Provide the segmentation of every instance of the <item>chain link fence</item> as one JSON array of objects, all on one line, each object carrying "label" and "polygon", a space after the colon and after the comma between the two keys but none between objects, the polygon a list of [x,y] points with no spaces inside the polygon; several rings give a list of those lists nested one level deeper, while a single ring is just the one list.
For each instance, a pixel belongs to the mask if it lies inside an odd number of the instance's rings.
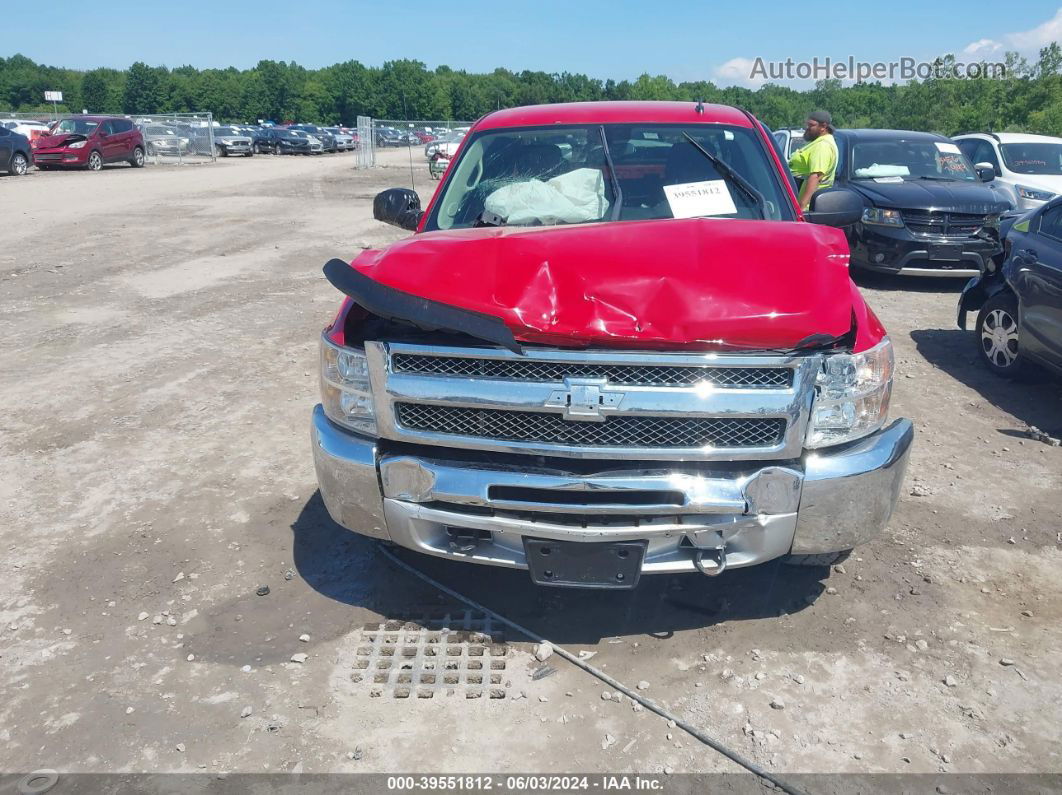
[{"label": "chain link fence", "polygon": [[367,117],[358,117],[360,145],[359,168],[368,168],[376,166],[378,151],[393,148],[411,149],[414,155],[419,154],[426,159],[430,158],[429,148],[433,143],[453,141],[470,129],[472,122],[448,120],[399,120],[371,119]]},{"label": "chain link fence", "polygon": [[215,131],[211,113],[191,113],[187,114],[167,114],[137,115],[130,117],[143,134],[147,162],[155,164],[174,164],[181,165],[194,163],[215,162],[217,151],[214,137]]},{"label": "chain link fence", "polygon": [[375,149],[371,142],[373,138],[373,120],[367,116],[357,116],[357,123],[358,147],[358,169],[370,168],[375,166]]},{"label": "chain link fence", "polygon": [[[35,111],[0,111],[0,123],[9,120],[50,125],[58,121],[82,119],[86,116],[104,116],[129,119],[141,131],[145,145],[145,163],[150,164],[175,164],[208,163],[216,160],[215,126],[211,112],[140,115],[53,113],[51,109]],[[29,135],[31,142],[47,129],[34,127]]]}]

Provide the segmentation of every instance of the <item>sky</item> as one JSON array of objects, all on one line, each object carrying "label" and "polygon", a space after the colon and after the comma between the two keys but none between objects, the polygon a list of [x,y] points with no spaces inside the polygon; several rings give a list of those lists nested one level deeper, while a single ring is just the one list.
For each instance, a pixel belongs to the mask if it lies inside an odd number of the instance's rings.
[{"label": "sky", "polygon": [[[105,3],[60,2],[42,25],[39,7],[31,2],[7,3],[0,32],[0,55],[22,54],[40,63],[82,70],[102,66],[123,68],[138,60],[152,65],[250,68],[262,59],[293,61],[311,69],[351,59],[373,66],[402,57],[474,72],[508,69],[583,73],[595,78],[634,79],[643,73],[665,74],[677,81],[709,79],[719,85],[758,85],[747,77],[756,57],[767,61],[841,59],[890,62],[907,56],[923,61],[948,51],[968,60],[994,60],[1006,50],[1018,50],[1033,60],[1045,43],[1062,40],[1062,6],[1029,0],[940,2],[893,0],[885,3],[799,2],[648,2],[644,0],[539,0],[535,3],[474,0],[402,0],[374,4],[333,0],[324,4],[268,0],[239,3],[185,0],[179,3],[109,0]],[[802,88],[807,81],[779,81]]]}]

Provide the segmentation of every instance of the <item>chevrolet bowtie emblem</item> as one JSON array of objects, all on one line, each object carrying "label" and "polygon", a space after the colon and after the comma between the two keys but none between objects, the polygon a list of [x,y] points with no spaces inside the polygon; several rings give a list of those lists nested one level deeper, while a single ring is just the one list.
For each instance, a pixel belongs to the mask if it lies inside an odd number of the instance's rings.
[{"label": "chevrolet bowtie emblem", "polygon": [[580,421],[603,422],[606,418],[601,412],[602,407],[617,407],[624,397],[624,393],[606,390],[606,379],[573,378],[567,376],[564,380],[566,389],[553,391],[545,403],[546,406],[560,406],[564,407],[563,418],[567,420]]}]

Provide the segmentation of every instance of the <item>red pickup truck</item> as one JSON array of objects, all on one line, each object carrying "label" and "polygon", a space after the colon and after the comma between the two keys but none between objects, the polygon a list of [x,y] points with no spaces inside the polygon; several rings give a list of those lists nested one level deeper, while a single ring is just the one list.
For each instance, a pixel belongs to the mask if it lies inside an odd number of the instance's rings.
[{"label": "red pickup truck", "polygon": [[830,564],[883,529],[898,497],[914,434],[908,419],[887,420],[893,373],[893,345],[848,275],[848,245],[839,227],[859,220],[863,202],[849,190],[822,191],[803,215],[768,129],[744,110],[698,103],[610,102],[535,106],[494,112],[474,125],[425,210],[412,190],[392,189],[375,197],[374,217],[416,232],[385,249],[364,251],[353,261],[331,260],[324,273],[347,298],[321,338],[321,400],[312,418],[313,451],[321,493],[331,516],[345,528],[424,553],[469,562],[528,570],[534,582],[546,585],[631,589],[643,574],[696,571],[710,575],[775,559],[810,565]]}]

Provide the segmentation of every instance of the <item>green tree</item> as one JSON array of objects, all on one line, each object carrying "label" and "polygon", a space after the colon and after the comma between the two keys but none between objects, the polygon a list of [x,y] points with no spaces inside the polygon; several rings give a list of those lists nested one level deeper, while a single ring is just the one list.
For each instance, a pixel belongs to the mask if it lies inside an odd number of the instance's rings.
[{"label": "green tree", "polygon": [[311,71],[293,62],[262,60],[253,69],[198,69],[187,64],[173,69],[136,62],[126,70],[98,69],[82,72],[36,63],[22,54],[0,57],[0,109],[48,113],[43,91],[62,90],[66,101],[58,110],[138,113],[211,111],[220,121],[249,121],[263,119],[353,123],[360,114],[378,118],[470,121],[500,108],[536,103],[607,100],[700,100],[745,107],[773,128],[800,124],[809,110],[824,107],[841,127],[887,127],[953,133],[965,130],[1012,130],[1062,134],[1062,46],[1054,42],[1042,48],[1034,65],[1014,51],[1004,54],[1005,76],[999,79],[958,79],[955,56],[947,53],[936,60],[942,74],[900,85],[869,83],[846,85],[827,79],[804,91],[767,83],[754,91],[741,86],[718,87],[707,81],[675,82],[667,76],[643,74],[635,81],[600,80],[580,73],[495,69],[488,73],[472,73],[441,66],[429,71],[422,62],[403,58],[374,67],[351,60]]},{"label": "green tree", "polygon": [[136,62],[128,70],[122,103],[124,112],[128,114],[151,114],[160,112],[167,100],[165,82],[166,70],[162,68],[152,68],[141,62]]},{"label": "green tree", "polygon": [[82,80],[81,91],[82,107],[92,112],[113,113],[119,111],[121,106],[120,98],[124,83],[119,78],[119,74],[116,70],[108,69],[96,69],[86,72]]}]

